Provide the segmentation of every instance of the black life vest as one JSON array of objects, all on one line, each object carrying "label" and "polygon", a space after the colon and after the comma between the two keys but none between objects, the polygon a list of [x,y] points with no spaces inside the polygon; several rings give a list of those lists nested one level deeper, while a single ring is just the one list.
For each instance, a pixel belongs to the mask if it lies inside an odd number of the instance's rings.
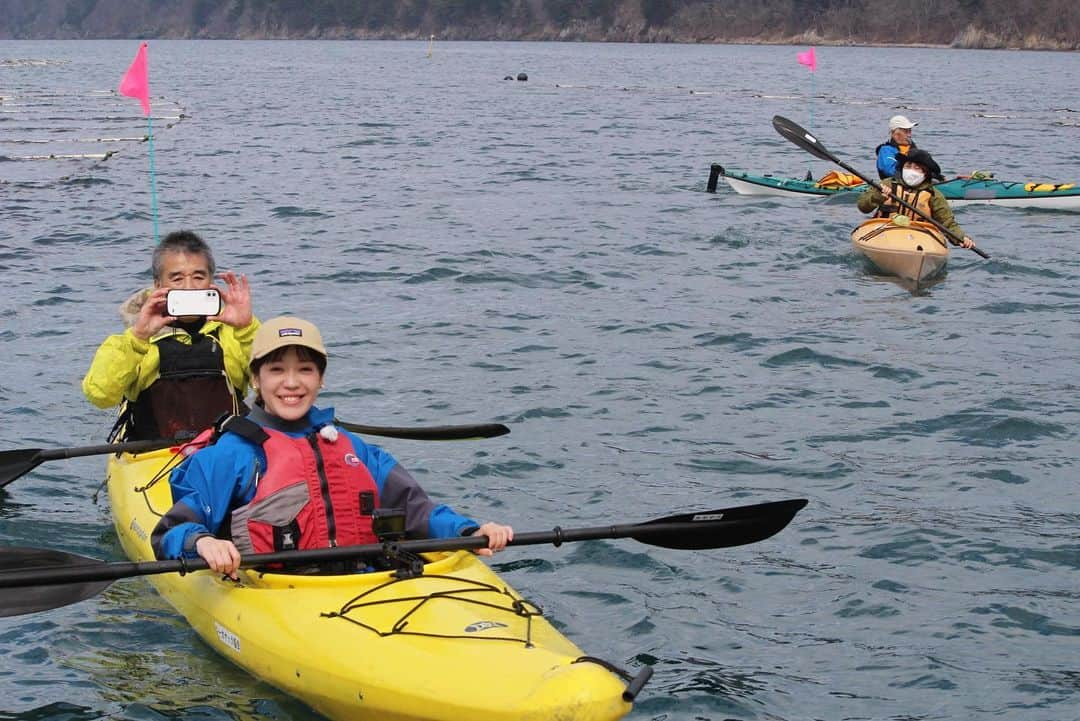
[{"label": "black life vest", "polygon": [[191,344],[185,344],[172,335],[153,342],[159,353],[159,377],[133,401],[126,402],[117,425],[123,427],[125,440],[174,438],[193,435],[209,427],[224,414],[242,414],[247,410],[239,391],[233,388],[225,370],[224,354],[215,329],[207,334],[196,332],[190,334]]}]

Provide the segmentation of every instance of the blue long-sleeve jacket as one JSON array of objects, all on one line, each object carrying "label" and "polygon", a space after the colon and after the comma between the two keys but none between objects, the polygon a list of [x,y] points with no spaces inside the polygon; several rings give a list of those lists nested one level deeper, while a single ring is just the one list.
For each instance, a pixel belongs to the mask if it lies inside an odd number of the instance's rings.
[{"label": "blue long-sleeve jacket", "polygon": [[897,157],[899,150],[895,145],[887,144],[883,144],[879,149],[877,155],[877,168],[880,178],[883,179],[894,177],[897,169]]},{"label": "blue long-sleeve jacket", "polygon": [[[900,153],[900,148],[895,141],[890,138],[888,141],[876,147],[876,165],[880,179],[886,179],[895,177],[897,173],[897,157]],[[908,148],[909,153],[917,147],[913,141]]]},{"label": "blue long-sleeve jacket", "polygon": [[[201,536],[216,535],[225,528],[232,510],[251,501],[255,493],[257,469],[266,469],[267,462],[263,448],[232,433],[225,433],[216,443],[192,455],[173,471],[170,480],[174,505],[161,519],[153,531],[151,541],[158,559],[197,557],[195,543]],[[358,456],[376,482],[381,507],[406,509],[406,535],[413,538],[444,538],[464,535],[479,527],[479,523],[456,512],[448,506],[434,503],[421,487],[390,453],[375,445],[367,444],[354,434],[338,428],[339,432],[349,437]],[[294,437],[302,437],[333,421],[334,409],[312,408],[305,419],[292,423],[284,422],[256,407],[247,418]]]}]

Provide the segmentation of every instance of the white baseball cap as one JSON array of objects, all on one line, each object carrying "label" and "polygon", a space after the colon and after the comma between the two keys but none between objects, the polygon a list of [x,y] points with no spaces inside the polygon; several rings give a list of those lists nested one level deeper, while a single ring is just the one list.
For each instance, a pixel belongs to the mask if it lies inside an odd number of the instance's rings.
[{"label": "white baseball cap", "polygon": [[905,116],[901,115],[895,115],[889,119],[889,128],[890,132],[899,129],[911,129],[917,125],[918,123],[912,121]]}]

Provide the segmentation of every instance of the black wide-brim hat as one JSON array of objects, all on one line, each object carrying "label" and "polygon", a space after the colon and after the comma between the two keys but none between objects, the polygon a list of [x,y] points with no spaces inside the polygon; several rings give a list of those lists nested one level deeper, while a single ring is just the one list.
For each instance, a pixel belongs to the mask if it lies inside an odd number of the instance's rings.
[{"label": "black wide-brim hat", "polygon": [[905,162],[913,162],[918,163],[926,168],[931,178],[944,181],[944,177],[938,164],[932,157],[929,152],[922,149],[912,149],[909,153],[905,154],[901,153],[896,156],[897,164],[897,168],[901,170]]}]

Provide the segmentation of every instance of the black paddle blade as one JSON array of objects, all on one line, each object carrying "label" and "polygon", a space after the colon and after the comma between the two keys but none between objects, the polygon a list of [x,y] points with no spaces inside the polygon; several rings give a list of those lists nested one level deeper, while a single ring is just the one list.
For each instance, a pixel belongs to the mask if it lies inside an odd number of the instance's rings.
[{"label": "black paddle blade", "polygon": [[4,486],[32,470],[43,461],[41,457],[41,449],[18,449],[0,452],[0,487]]},{"label": "black paddle blade", "polygon": [[[16,616],[59,608],[96,596],[111,584],[112,580],[66,583],[62,585],[46,585],[19,587],[0,587],[0,617]],[[10,547],[0,552],[0,574],[32,569],[37,570],[55,569],[59,572],[67,572],[71,570],[106,566],[104,562],[91,558],[49,549],[21,547]]]},{"label": "black paddle blade", "polygon": [[795,499],[703,512],[696,512],[655,520],[635,525],[634,532],[627,534],[640,542],[665,548],[695,550],[729,547],[754,543],[771,537],[788,525],[798,511],[807,505],[807,499]]},{"label": "black paddle blade", "polygon": [[819,140],[808,131],[792,121],[776,114],[772,120],[773,126],[779,134],[800,147],[821,159],[833,162],[838,162],[836,158],[829,152]]},{"label": "black paddle blade", "polygon": [[399,427],[371,426],[345,422],[337,420],[337,424],[349,431],[363,435],[370,435],[415,440],[432,441],[473,440],[497,437],[510,433],[510,429],[506,425],[496,423],[423,427]]}]

